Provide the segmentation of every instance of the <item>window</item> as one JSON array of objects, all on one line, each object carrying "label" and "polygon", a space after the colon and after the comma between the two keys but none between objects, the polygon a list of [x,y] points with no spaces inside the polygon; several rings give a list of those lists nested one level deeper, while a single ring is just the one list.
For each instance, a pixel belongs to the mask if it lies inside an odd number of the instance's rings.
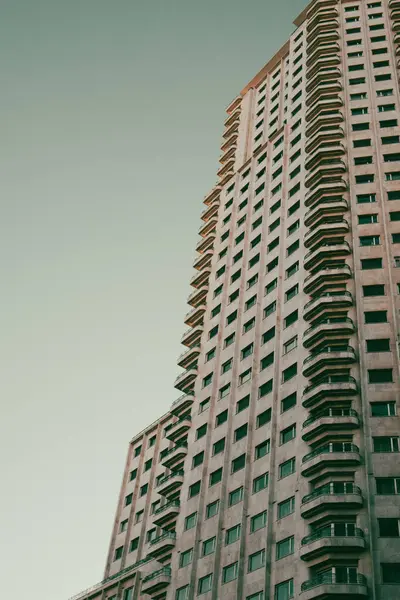
[{"label": "window", "polygon": [[294,598],[294,586],[293,579],[290,579],[275,586],[275,600],[289,600]]},{"label": "window", "polygon": [[140,487],[140,497],[141,497],[147,494],[148,488],[148,483],[147,483]]},{"label": "window", "polygon": [[221,303],[214,308],[212,309],[211,314],[211,318],[213,318],[218,315],[221,311]]},{"label": "window", "polygon": [[136,457],[140,455],[142,447],[140,446],[139,446],[135,448],[134,453],[134,457]]},{"label": "window", "polygon": [[279,465],[279,478],[281,479],[294,473],[295,471],[295,458],[292,458],[284,462]]},{"label": "window", "polygon": [[134,551],[138,548],[139,542],[139,537],[135,537],[137,538],[132,539],[129,546],[129,552],[133,552]]},{"label": "window", "polygon": [[182,587],[176,590],[175,600],[188,600],[189,590],[189,585],[186,585]]},{"label": "window", "polygon": [[247,455],[243,454],[231,461],[231,473],[234,473],[244,468],[246,463],[246,456]]},{"label": "window", "polygon": [[387,322],[387,311],[366,311],[368,312],[364,312],[365,322],[366,323],[382,323]]},{"label": "window", "polygon": [[353,141],[353,147],[355,148],[366,147],[370,147],[371,145],[371,139],[358,139]]},{"label": "window", "polygon": [[189,486],[189,491],[188,495],[189,499],[194,497],[200,493],[201,483],[202,482],[198,481]]},{"label": "window", "polygon": [[265,289],[265,293],[266,295],[273,291],[277,286],[277,278],[266,285]]},{"label": "window", "polygon": [[389,212],[390,217],[390,221],[400,221],[400,211]]},{"label": "window", "polygon": [[374,284],[376,285],[371,285],[363,286],[363,296],[366,297],[380,296],[385,295],[384,289],[384,285],[378,284]]},{"label": "window", "polygon": [[226,320],[227,324],[228,325],[235,321],[236,320],[238,311],[236,310],[234,311],[228,315]]},{"label": "window", "polygon": [[294,536],[290,536],[281,541],[276,544],[276,559],[278,560],[294,553]]},{"label": "window", "polygon": [[231,283],[232,283],[238,279],[240,278],[241,273],[241,269],[240,269],[234,273],[231,277]]},{"label": "window", "polygon": [[259,444],[255,447],[255,460],[256,460],[265,456],[270,452],[270,441],[269,439]]},{"label": "window", "polygon": [[294,337],[287,341],[283,346],[283,353],[286,354],[288,353],[297,347],[298,343],[298,336],[294,336]]},{"label": "window", "polygon": [[204,459],[204,451],[201,451],[201,452],[197,454],[193,457],[192,464],[192,468],[195,468],[203,463]]},{"label": "window", "polygon": [[241,525],[239,524],[231,528],[226,531],[225,540],[225,544],[228,545],[237,541],[240,537]]},{"label": "window", "polygon": [[248,425],[247,423],[237,428],[234,432],[234,442],[236,442],[247,436],[248,430]]},{"label": "window", "polygon": [[368,371],[368,383],[389,383],[393,381],[392,369],[372,369]]},{"label": "window", "polygon": [[137,475],[137,469],[135,469],[130,472],[130,481],[132,481],[136,479]]},{"label": "window", "polygon": [[[133,598],[133,587],[131,587],[125,589],[123,595],[123,600],[132,600]],[[109,600],[116,600],[117,598],[118,597],[114,596],[108,599]]]},{"label": "window", "polygon": [[400,537],[400,519],[396,518],[378,518],[379,534],[380,537]]},{"label": "window", "polygon": [[381,140],[383,145],[388,145],[398,143],[400,142],[400,136],[394,135],[396,136],[392,136],[382,137]]},{"label": "window", "polygon": [[400,584],[400,563],[390,562],[392,563],[381,563],[382,581],[383,584]]},{"label": "window", "polygon": [[236,405],[236,413],[238,413],[247,408],[248,408],[250,401],[250,395],[248,395],[238,401]]},{"label": "window", "polygon": [[238,561],[227,566],[223,567],[222,578],[222,583],[227,583],[236,579],[237,579],[238,573]]},{"label": "window", "polygon": [[133,494],[134,493],[132,493],[128,494],[125,498],[125,506],[127,506],[131,504],[132,504]]},{"label": "window", "polygon": [[265,563],[265,550],[263,549],[249,556],[248,563],[248,572],[252,572],[263,567]]},{"label": "window", "polygon": [[221,294],[222,293],[223,285],[221,285],[216,288],[215,288],[213,296],[214,298]]},{"label": "window", "polygon": [[295,406],[297,401],[297,392],[293,392],[281,400],[281,413],[285,412]]},{"label": "window", "polygon": [[266,526],[267,518],[267,511],[263,511],[252,517],[251,516],[250,525],[250,533],[252,533]]},{"label": "window", "polygon": [[293,424],[280,432],[280,443],[281,445],[286,443],[290,441],[296,437],[296,424]]},{"label": "window", "polygon": [[385,352],[390,351],[390,340],[386,338],[376,338],[378,339],[374,339],[366,340],[367,352]]},{"label": "window", "polygon": [[245,310],[248,310],[256,304],[257,300],[257,295],[255,295],[250,298],[250,299],[246,301],[245,306]]},{"label": "window", "polygon": [[212,584],[212,574],[209,574],[199,579],[198,584],[198,595],[203,594],[211,590]]},{"label": "window", "polygon": [[233,359],[229,359],[229,360],[223,363],[221,367],[221,373],[223,374],[229,371],[232,367]]},{"label": "window", "polygon": [[239,385],[242,385],[248,381],[250,381],[252,376],[252,369],[250,368],[240,374],[239,379]]},{"label": "window", "polygon": [[373,451],[379,453],[390,453],[399,452],[399,436],[379,436],[377,437],[373,437]]},{"label": "window", "polygon": [[255,325],[255,322],[256,320],[254,316],[253,318],[246,322],[243,326],[243,333],[246,333],[252,329]]},{"label": "window", "polygon": [[229,506],[232,506],[242,501],[243,497],[243,487],[239,487],[229,493]]},{"label": "window", "polygon": [[254,347],[254,343],[250,344],[241,350],[241,358],[242,360],[252,355],[253,353]]},{"label": "window", "polygon": [[354,159],[354,163],[356,166],[368,164],[372,164],[373,163],[373,159],[372,156],[362,156],[358,157],[355,157]]},{"label": "window", "polygon": [[388,119],[390,120],[386,120],[380,121],[380,127],[383,128],[393,127],[397,126],[397,119]]},{"label": "window", "polygon": [[185,530],[188,530],[194,527],[196,523],[197,519],[197,512],[195,512],[185,518]]},{"label": "window", "polygon": [[278,504],[278,519],[284,518],[285,517],[294,512],[295,508],[295,497],[293,496],[283,501]]},{"label": "window", "polygon": [[273,252],[271,251],[279,245],[279,237],[276,237],[273,241],[268,244],[267,248],[268,252]]},{"label": "window", "polygon": [[213,553],[215,551],[216,543],[216,538],[215,536],[213,537],[208,539],[203,542],[202,549],[202,556],[206,556]]},{"label": "window", "polygon": [[206,423],[196,429],[196,440],[197,440],[205,436],[207,431],[207,425]]},{"label": "window", "polygon": [[252,249],[261,242],[261,234],[259,234],[254,238],[252,239],[250,244]]},{"label": "window", "polygon": [[222,480],[222,475],[223,471],[222,467],[209,474],[209,486],[212,486],[218,483]]},{"label": "window", "polygon": [[352,126],[352,130],[355,131],[360,131],[369,130],[370,127],[368,122],[363,122],[361,123],[353,123]]},{"label": "window", "polygon": [[370,259],[362,259],[361,262],[361,266],[362,270],[379,269],[383,268],[382,267],[382,258],[374,258]]},{"label": "window", "polygon": [[260,370],[263,370],[274,363],[274,352],[270,352],[266,357],[262,358],[261,362],[260,363]]},{"label": "window", "polygon": [[199,407],[199,414],[200,414],[209,408],[210,404],[210,397],[204,400],[205,401],[200,402]]},{"label": "window", "polygon": [[237,263],[243,256],[243,250],[240,250],[239,252],[234,255],[233,260],[233,264]]},{"label": "window", "polygon": [[257,428],[258,428],[270,422],[271,419],[272,409],[270,408],[258,414],[256,424]]},{"label": "window", "polygon": [[193,549],[189,549],[189,550],[181,552],[179,562],[179,567],[182,568],[188,565],[192,562],[193,554]]},{"label": "window", "polygon": [[137,512],[135,516],[135,522],[138,523],[142,521],[144,513],[144,510],[141,510]]},{"label": "window", "polygon": [[299,247],[299,240],[297,240],[291,245],[287,248],[287,256],[289,256],[295,252]]},{"label": "window", "polygon": [[355,180],[356,184],[360,184],[373,183],[374,181],[374,174],[363,174],[361,175],[357,175],[355,176]]},{"label": "window", "polygon": [[253,479],[253,493],[257,493],[262,490],[266,488],[268,485],[269,477],[269,473],[265,473]]},{"label": "window", "polygon": [[209,331],[209,339],[211,339],[217,335],[218,333],[219,326],[217,325]]},{"label": "window", "polygon": [[223,411],[216,416],[216,427],[224,423],[228,418],[228,411],[227,409]]},{"label": "window", "polygon": [[378,495],[387,495],[400,494],[400,476],[397,477],[376,478],[376,487]]},{"label": "window", "polygon": [[206,353],[206,362],[210,361],[211,360],[215,357],[216,353],[216,346]]},{"label": "window", "polygon": [[126,531],[128,524],[128,518],[120,523],[119,533]]},{"label": "window", "polygon": [[216,515],[218,513],[219,509],[219,500],[217,500],[207,505],[206,510],[206,517],[207,519],[212,517]]},{"label": "window", "polygon": [[226,339],[225,337],[224,344],[224,348],[228,347],[230,345],[234,342],[235,337],[235,333],[230,334]]},{"label": "window", "polygon": [[284,327],[287,328],[298,320],[298,310],[295,310],[287,316],[284,320]]},{"label": "window", "polygon": [[251,288],[254,285],[258,282],[258,275],[257,273],[247,281],[246,288],[247,289]]},{"label": "window", "polygon": [[383,417],[396,416],[396,405],[395,401],[390,401],[386,402],[374,402],[370,404],[371,408],[371,416],[376,417]]},{"label": "window", "polygon": [[364,215],[359,215],[358,218],[358,222],[360,225],[364,224],[368,224],[377,223],[378,221],[378,215],[376,214],[366,214]]},{"label": "window", "polygon": [[231,384],[229,383],[220,388],[219,391],[219,399],[221,399],[229,395],[231,386]]},{"label": "window", "polygon": [[114,554],[114,561],[119,560],[121,557],[122,559],[123,551],[123,546],[119,546],[121,547],[116,548]]},{"label": "window", "polygon": [[297,375],[297,363],[295,363],[283,370],[282,375],[282,383],[286,382],[292,378]]}]

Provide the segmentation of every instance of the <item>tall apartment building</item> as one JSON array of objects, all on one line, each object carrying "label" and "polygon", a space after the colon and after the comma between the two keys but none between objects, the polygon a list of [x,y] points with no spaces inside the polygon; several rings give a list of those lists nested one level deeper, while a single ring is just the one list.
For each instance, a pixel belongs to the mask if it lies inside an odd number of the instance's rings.
[{"label": "tall apartment building", "polygon": [[77,596],[81,600],[191,599],[286,600],[359,599],[400,600],[400,437],[399,400],[400,226],[400,0],[313,0],[295,22],[296,29],[288,41],[228,106],[217,185],[206,196],[186,324],[182,342],[187,348],[178,361],[183,370],[175,384],[182,394],[168,413],[131,441],[103,583]]}]

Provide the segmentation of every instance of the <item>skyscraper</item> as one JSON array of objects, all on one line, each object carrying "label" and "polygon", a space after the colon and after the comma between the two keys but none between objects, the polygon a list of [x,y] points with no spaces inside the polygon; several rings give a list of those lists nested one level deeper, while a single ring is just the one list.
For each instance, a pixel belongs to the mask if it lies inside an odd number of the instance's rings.
[{"label": "skyscraper", "polygon": [[168,412],[131,441],[103,582],[76,597],[84,600],[191,599],[286,600],[349,599],[399,600],[400,596],[400,470],[399,371],[400,265],[400,0],[313,0],[295,21],[296,29],[288,41],[228,106],[217,183],[206,197],[190,297],[183,343],[186,349],[178,361],[183,370],[174,385],[183,393]]}]

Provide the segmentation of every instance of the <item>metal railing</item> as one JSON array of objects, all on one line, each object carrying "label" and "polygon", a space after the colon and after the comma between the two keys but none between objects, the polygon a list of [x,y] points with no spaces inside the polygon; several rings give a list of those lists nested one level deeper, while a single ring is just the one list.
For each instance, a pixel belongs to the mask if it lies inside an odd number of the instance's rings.
[{"label": "metal railing", "polygon": [[334,537],[336,538],[351,537],[355,537],[364,538],[364,533],[362,529],[355,527],[354,526],[353,530],[346,531],[341,534],[336,534],[333,527],[330,528],[326,527],[322,527],[311,534],[304,537],[301,541],[301,545],[306,545],[321,539]]},{"label": "metal railing", "polygon": [[150,581],[155,578],[159,576],[164,575],[170,577],[171,575],[171,568],[169,567],[164,567],[162,568],[157,570],[143,578],[143,583],[146,582]]},{"label": "metal railing", "polygon": [[161,458],[161,462],[168,456],[173,453],[179,448],[187,448],[187,444],[181,443],[177,443],[175,446],[167,450],[162,454]]},{"label": "metal railing", "polygon": [[315,330],[322,325],[328,325],[337,323],[341,324],[346,323],[348,323],[354,326],[354,324],[353,320],[347,317],[332,317],[334,318],[330,318],[319,321],[318,323],[312,326],[305,330],[304,335],[305,336],[312,332],[314,330]]},{"label": "metal railing", "polygon": [[343,352],[347,352],[353,355],[355,359],[355,349],[350,346],[337,346],[333,345],[331,346],[327,346],[320,351],[311,353],[308,357],[304,359],[303,364],[304,365],[316,358],[318,356],[325,354]]},{"label": "metal railing", "polygon": [[305,283],[312,278],[323,273],[333,271],[339,271],[337,270],[345,271],[350,274],[352,274],[351,268],[346,264],[342,264],[344,265],[339,265],[323,267],[307,276],[304,280],[304,284]]},{"label": "metal railing", "polygon": [[335,573],[322,573],[311,580],[304,582],[301,586],[301,591],[305,591],[317,586],[325,584],[338,585],[343,584],[348,585],[352,584],[357,585],[361,585],[366,586],[367,582],[366,578],[363,574],[355,573],[354,575],[350,574],[344,577]]},{"label": "metal railing", "polygon": [[359,453],[359,449],[356,445],[349,442],[332,442],[314,450],[303,457],[302,462],[306,462],[322,454],[339,453],[345,453],[350,452]]},{"label": "metal railing", "polygon": [[187,397],[190,397],[193,401],[194,399],[194,394],[189,393],[185,393],[180,396],[176,400],[172,402],[172,407],[175,406],[181,402]]},{"label": "metal railing", "polygon": [[165,484],[168,481],[174,478],[175,477],[182,476],[183,478],[184,474],[184,471],[182,470],[178,470],[173,472],[168,475],[164,476],[163,478],[158,481],[157,486],[158,487]]},{"label": "metal railing", "polygon": [[165,539],[171,539],[176,540],[176,532],[174,531],[168,531],[163,534],[155,538],[150,541],[150,545],[153,545]]},{"label": "metal railing", "polygon": [[357,383],[354,377],[346,375],[342,376],[339,375],[335,376],[330,376],[322,379],[315,383],[308,386],[304,388],[303,395],[309,392],[323,384],[346,383],[353,383],[357,386]]},{"label": "metal railing", "polygon": [[177,500],[173,500],[169,502],[156,509],[153,514],[158,515],[156,514],[160,514],[165,511],[169,508],[175,507],[180,508],[180,502]]},{"label": "metal railing", "polygon": [[351,293],[347,291],[339,291],[335,292],[326,292],[314,298],[307,303],[304,307],[305,311],[311,304],[322,298],[329,297],[335,298],[333,297],[342,297],[344,296],[349,298],[352,300],[353,298]]},{"label": "metal railing", "polygon": [[[305,495],[302,499],[303,504],[311,501],[321,496],[326,495],[342,495],[353,494],[362,495],[361,489],[357,486],[351,482],[331,482],[316,489],[309,494]],[[335,485],[340,485],[338,484],[343,484],[343,491],[338,491],[335,489]]]},{"label": "metal railing", "polygon": [[346,408],[330,408],[320,412],[313,416],[311,416],[306,420],[305,420],[303,424],[303,428],[304,428],[313,423],[317,420],[321,418],[328,417],[345,417],[352,416],[358,419],[359,417],[358,413],[354,409]]},{"label": "metal railing", "polygon": [[320,251],[324,248],[346,247],[351,253],[351,249],[349,243],[345,241],[341,241],[343,242],[336,242],[326,243],[322,244],[310,251],[305,255],[304,260],[305,260],[310,257],[318,251]]}]

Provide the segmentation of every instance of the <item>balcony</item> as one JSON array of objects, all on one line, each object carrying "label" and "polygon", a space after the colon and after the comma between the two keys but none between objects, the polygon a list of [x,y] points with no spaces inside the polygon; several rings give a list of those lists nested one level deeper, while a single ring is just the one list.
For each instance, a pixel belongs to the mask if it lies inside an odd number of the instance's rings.
[{"label": "balcony", "polygon": [[219,161],[220,164],[223,165],[230,160],[235,158],[236,150],[236,145],[232,145],[220,156]]},{"label": "balcony", "polygon": [[338,67],[341,63],[339,55],[335,55],[322,56],[316,60],[312,66],[307,69],[306,76],[307,80],[313,78],[317,73],[321,69],[329,67]]},{"label": "balcony", "polygon": [[311,534],[303,538],[301,542],[300,556],[304,561],[312,560],[326,554],[359,552],[364,550],[366,545],[363,530],[354,526],[352,523],[332,523],[318,529]]},{"label": "balcony", "polygon": [[334,0],[317,0],[312,4],[307,12],[307,19],[310,21],[315,18],[318,17],[318,13],[323,10],[323,11],[327,11],[329,8],[333,13],[336,9],[337,2]]},{"label": "balcony", "polygon": [[170,583],[171,579],[171,569],[168,567],[164,567],[148,575],[142,580],[141,593],[154,596],[154,594],[159,593],[165,590]]},{"label": "balcony", "polygon": [[361,489],[352,482],[332,482],[319,487],[309,494],[303,497],[301,508],[301,516],[304,518],[314,518],[323,513],[335,513],[335,511],[351,511],[362,507],[363,502]]},{"label": "balcony", "polygon": [[328,260],[345,257],[350,255],[352,251],[348,242],[343,240],[334,241],[332,240],[315,247],[304,256],[304,268],[308,270],[317,269],[318,265]]},{"label": "balcony", "polygon": [[319,56],[321,56],[321,52],[326,53],[330,50],[328,49],[336,48],[337,43],[340,38],[338,31],[334,30],[321,33],[312,43],[307,44],[307,53],[308,59],[306,65],[312,64],[311,57],[315,60]]},{"label": "balcony", "polygon": [[319,44],[313,44],[312,49],[308,48],[306,63],[307,68],[311,69],[315,63],[323,57],[329,57],[334,56],[340,53],[340,47],[336,40],[329,40],[325,43]]},{"label": "balcony", "polygon": [[161,495],[167,497],[178,490],[182,486],[184,477],[184,470],[177,470],[165,476],[158,481],[157,492]]},{"label": "balcony", "polygon": [[352,319],[345,317],[335,317],[322,320],[310,327],[304,332],[303,339],[303,345],[305,348],[309,348],[324,341],[335,339],[340,339],[344,336],[350,336],[355,332],[356,328]]},{"label": "balcony", "polygon": [[168,502],[164,505],[155,510],[153,514],[153,523],[158,526],[162,527],[173,519],[176,519],[180,511],[180,502],[177,500],[173,500]]},{"label": "balcony", "polygon": [[321,441],[325,435],[330,435],[335,432],[352,431],[360,427],[360,421],[358,413],[354,410],[350,408],[342,408],[330,407],[308,418],[303,424],[303,430],[302,439],[307,442],[314,441],[312,442]]},{"label": "balcony", "polygon": [[304,238],[304,244],[306,248],[309,248],[320,242],[327,237],[348,233],[349,229],[349,223],[345,219],[338,217],[332,217],[330,220],[315,226],[307,232]]},{"label": "balcony", "polygon": [[201,219],[205,222],[209,221],[212,217],[216,217],[218,213],[220,202],[219,196],[217,196],[213,202],[208,206],[205,208],[201,214]]},{"label": "balcony", "polygon": [[213,217],[208,221],[200,226],[199,231],[199,235],[204,238],[208,236],[211,233],[215,232],[217,223],[217,217]]},{"label": "balcony", "polygon": [[214,254],[213,249],[210,249],[196,257],[193,263],[193,266],[196,270],[201,271],[205,268],[207,268],[211,266],[212,259]]},{"label": "balcony", "polygon": [[307,95],[313,92],[317,86],[340,79],[342,77],[342,73],[338,67],[323,67],[311,78],[307,80],[306,89]]},{"label": "balcony", "polygon": [[203,253],[208,250],[213,248],[215,237],[215,231],[209,234],[198,242],[196,246],[196,251],[200,253]]},{"label": "balcony", "polygon": [[340,143],[340,140],[344,138],[344,131],[342,127],[337,124],[324,131],[325,130],[316,131],[309,140],[305,148],[307,154],[311,154],[322,148],[323,148],[329,145],[334,145]]},{"label": "balcony", "polygon": [[203,332],[203,326],[198,326],[194,328],[190,328],[182,335],[181,343],[186,346],[191,348],[195,345],[200,345],[201,336]]},{"label": "balcony", "polygon": [[324,198],[312,208],[305,213],[305,224],[307,227],[312,226],[316,226],[325,219],[329,219],[338,214],[342,214],[348,211],[349,207],[347,201],[339,197],[335,197],[331,198]]},{"label": "balcony", "polygon": [[335,375],[326,377],[317,382],[306,387],[303,392],[303,399],[302,404],[304,408],[316,408],[338,396],[342,397],[355,396],[358,392],[357,383],[353,376],[345,375]]},{"label": "balcony", "polygon": [[317,88],[312,93],[307,96],[306,101],[306,106],[310,107],[320,100],[339,95],[343,90],[340,80],[333,82],[330,81],[326,82],[321,82]]},{"label": "balcony", "polygon": [[331,472],[337,474],[337,470],[342,468],[353,470],[361,463],[361,458],[359,448],[355,445],[349,442],[332,442],[315,449],[303,457],[302,463],[301,472],[304,477],[309,477],[318,478],[321,474],[325,475]]},{"label": "balcony", "polygon": [[344,162],[339,158],[329,158],[326,160],[322,161],[310,172],[305,181],[305,187],[314,189],[317,186],[321,185],[325,182],[330,183],[334,179],[346,172],[347,168]]},{"label": "balcony", "polygon": [[225,153],[229,151],[232,147],[235,151],[236,149],[236,144],[238,136],[238,132],[237,130],[233,132],[233,133],[221,146],[221,151]]},{"label": "balcony", "polygon": [[176,378],[174,383],[174,387],[184,393],[189,393],[194,391],[194,384],[198,373],[197,368],[192,368],[186,370],[182,373]]},{"label": "balcony", "polygon": [[224,163],[217,173],[218,177],[223,178],[229,174],[232,174],[235,161],[234,157],[232,157],[225,163]]},{"label": "balcony", "polygon": [[303,362],[303,375],[306,377],[311,377],[316,375],[316,373],[328,368],[339,366],[341,367],[356,362],[356,354],[354,349],[350,346],[339,346],[331,345],[333,346],[328,346],[315,353],[311,353]]},{"label": "balcony", "polygon": [[339,14],[336,8],[328,8],[320,6],[317,11],[313,13],[312,17],[311,19],[308,15],[307,34],[310,34],[319,24],[327,21],[328,22],[339,17]]},{"label": "balcony", "polygon": [[353,576],[345,577],[336,577],[334,573],[323,573],[306,582],[301,585],[301,600],[319,600],[332,598],[334,600],[343,599],[354,600],[358,598],[368,597],[367,581],[365,576],[357,573]]},{"label": "balcony", "polygon": [[218,184],[204,197],[203,203],[207,205],[208,206],[212,204],[218,200],[219,202],[220,191],[221,193],[221,188]]},{"label": "balcony", "polygon": [[160,536],[150,541],[150,546],[149,553],[153,558],[158,558],[166,554],[170,554],[174,548],[176,544],[176,531],[168,531]]},{"label": "balcony", "polygon": [[[313,121],[309,122],[306,126],[306,138],[311,140],[318,135],[323,135],[332,130],[332,131],[336,130],[344,120],[344,117],[342,111],[338,109],[330,109],[328,110],[322,110],[315,116]],[[311,152],[316,153],[319,149],[323,149],[335,144],[335,140],[329,140],[329,144],[323,144]],[[309,183],[306,187],[310,187]],[[333,144],[330,142],[333,141]]]},{"label": "balcony", "polygon": [[347,190],[347,186],[346,182],[342,178],[329,184],[322,186],[318,186],[314,189],[309,191],[306,195],[305,200],[305,205],[312,207],[319,203],[323,198],[335,196],[342,196]]},{"label": "balcony", "polygon": [[193,362],[197,360],[200,353],[200,346],[198,345],[193,347],[192,347],[182,353],[178,359],[177,364],[181,367],[185,369],[187,369]]},{"label": "balcony", "polygon": [[203,304],[193,308],[187,313],[184,320],[185,324],[191,327],[195,327],[203,324],[205,310],[207,305]]},{"label": "balcony", "polygon": [[201,288],[197,289],[196,289],[189,295],[187,300],[188,304],[194,307],[196,307],[202,304],[205,304],[208,292],[208,286],[202,286]]},{"label": "balcony", "polygon": [[190,414],[189,414],[172,423],[165,428],[166,438],[172,441],[182,437],[182,435],[186,434],[191,427],[191,418]]},{"label": "balcony", "polygon": [[194,401],[194,394],[182,394],[178,399],[173,402],[170,410],[172,414],[179,416],[182,412],[191,407]]},{"label": "balcony", "polygon": [[187,444],[177,444],[166,452],[161,460],[162,465],[166,468],[171,469],[176,465],[184,460],[187,454],[188,449],[187,448]]},{"label": "balcony", "polygon": [[239,121],[234,121],[229,127],[224,130],[223,134],[223,138],[226,140],[227,140],[234,134],[238,132],[239,126]]},{"label": "balcony", "polygon": [[240,116],[241,112],[240,107],[235,110],[235,111],[228,115],[229,116],[225,119],[224,126],[225,128],[229,128],[233,123],[240,120]]},{"label": "balcony", "polygon": [[211,268],[206,268],[201,271],[202,272],[195,273],[195,275],[191,278],[190,283],[191,286],[196,288],[197,289],[198,289],[208,284],[209,277],[211,272]]},{"label": "balcony", "polygon": [[325,266],[307,276],[304,281],[304,286],[303,288],[305,293],[315,295],[322,292],[327,288],[331,288],[339,284],[341,285],[353,276],[350,267],[346,264],[335,266]]},{"label": "balcony", "polygon": [[328,313],[330,317],[335,310],[342,311],[353,305],[353,298],[350,292],[346,291],[335,291],[333,292],[326,292],[315,297],[306,304],[304,308],[304,319],[309,321],[317,318],[318,317],[322,317],[324,312]]}]

